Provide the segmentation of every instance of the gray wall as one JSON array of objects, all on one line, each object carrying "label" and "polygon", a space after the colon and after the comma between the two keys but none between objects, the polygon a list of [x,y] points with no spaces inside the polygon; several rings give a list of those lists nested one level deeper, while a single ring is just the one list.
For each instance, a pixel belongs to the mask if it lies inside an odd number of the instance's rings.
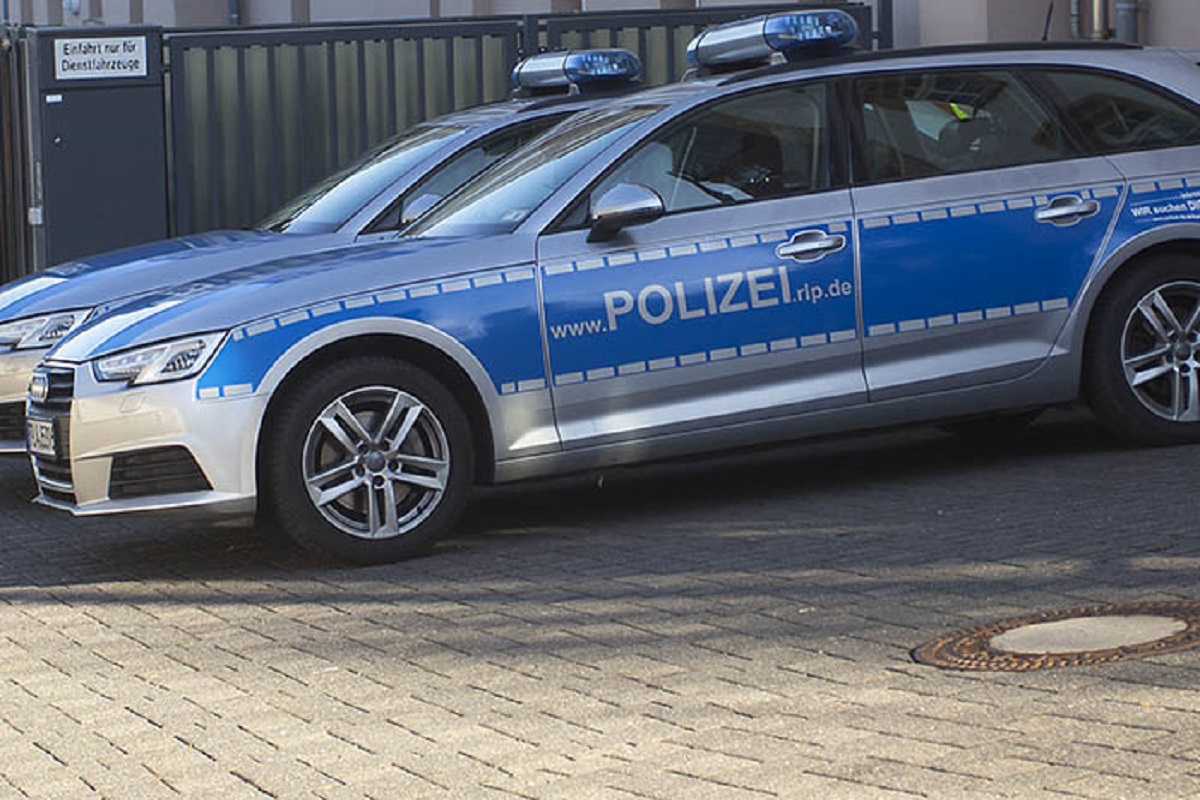
[{"label": "gray wall", "polygon": [[[919,19],[919,42],[929,45],[974,42],[1035,41],[1042,37],[1050,0],[917,0]],[[1070,3],[1066,0],[1057,0],[1049,38],[1057,40],[1070,38],[1069,17]]]},{"label": "gray wall", "polygon": [[[532,13],[682,8],[737,5],[758,0],[241,0],[242,24],[253,25]],[[896,41],[900,46],[965,42],[1027,40],[1040,37],[1049,0],[894,0]],[[81,0],[81,13],[63,15],[62,0],[8,0],[12,22],[42,25],[118,24],[145,23],[168,27],[221,26],[229,24],[229,0]],[[1200,49],[1200,0],[1142,0],[1141,41],[1146,44]],[[1069,0],[1055,0],[1056,12],[1051,38],[1068,38]]]},{"label": "gray wall", "polygon": [[1200,48],[1200,2],[1196,0],[1154,0],[1151,4],[1142,3],[1146,10],[1141,16],[1139,28],[1143,32],[1142,41],[1165,46],[1192,48]]}]

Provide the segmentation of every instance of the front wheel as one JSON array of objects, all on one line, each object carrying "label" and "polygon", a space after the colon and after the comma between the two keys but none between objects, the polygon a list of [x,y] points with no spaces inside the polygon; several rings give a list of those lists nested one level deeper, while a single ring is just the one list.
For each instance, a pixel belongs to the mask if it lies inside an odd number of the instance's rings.
[{"label": "front wheel", "polygon": [[1148,444],[1174,444],[1200,441],[1200,259],[1179,255],[1158,258],[1138,266],[1101,298],[1094,312],[1089,330],[1084,389],[1091,407],[1105,426],[1127,440]]},{"label": "front wheel", "polygon": [[265,443],[263,466],[267,501],[283,529],[305,547],[358,563],[386,563],[422,553],[454,527],[465,504],[473,470],[470,424],[457,401],[445,387],[427,373],[404,362],[378,357],[360,357],[329,367],[287,390]]}]

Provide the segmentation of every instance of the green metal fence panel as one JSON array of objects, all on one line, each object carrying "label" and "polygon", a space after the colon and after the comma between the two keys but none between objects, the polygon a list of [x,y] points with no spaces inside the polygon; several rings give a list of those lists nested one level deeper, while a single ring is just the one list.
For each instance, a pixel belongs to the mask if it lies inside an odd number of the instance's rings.
[{"label": "green metal fence panel", "polygon": [[507,97],[509,71],[517,57],[519,28],[514,20],[487,20],[445,24],[408,24],[181,33],[167,34],[174,233],[248,226],[316,180],[345,165],[370,146],[428,117]]}]

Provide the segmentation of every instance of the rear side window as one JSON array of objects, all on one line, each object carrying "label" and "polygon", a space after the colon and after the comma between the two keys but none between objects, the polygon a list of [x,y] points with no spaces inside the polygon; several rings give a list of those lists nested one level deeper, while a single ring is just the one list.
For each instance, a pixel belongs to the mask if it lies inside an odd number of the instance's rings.
[{"label": "rear side window", "polygon": [[1049,71],[1042,74],[1057,94],[1067,117],[1094,152],[1109,154],[1200,144],[1200,113],[1187,101],[1158,88],[1152,88],[1129,79],[1109,74],[1077,71]]},{"label": "rear side window", "polygon": [[1001,71],[894,73],[862,77],[853,82],[855,103],[861,114],[863,146],[857,169],[857,180],[869,183],[918,178],[1036,163],[1062,158],[1064,145],[1060,129],[1053,117],[1012,74]]}]

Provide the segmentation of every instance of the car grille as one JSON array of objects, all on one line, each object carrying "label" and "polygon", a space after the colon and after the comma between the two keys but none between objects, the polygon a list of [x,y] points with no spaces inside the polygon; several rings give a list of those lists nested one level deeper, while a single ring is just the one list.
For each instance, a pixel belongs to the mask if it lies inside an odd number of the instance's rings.
[{"label": "car grille", "polygon": [[[47,498],[66,503],[74,504],[76,499],[70,465],[70,413],[74,390],[74,371],[69,368],[38,367],[34,372],[44,374],[49,382],[46,400],[39,402],[30,401],[30,411],[42,418],[54,419],[59,450],[58,457],[33,456],[34,471],[41,491]],[[19,438],[24,439],[25,435],[23,429]]]},{"label": "car grille", "polygon": [[186,448],[176,446],[139,451],[115,456],[112,461],[109,486],[109,498],[113,500],[210,490],[211,486],[191,454]]},{"label": "car grille", "polygon": [[23,402],[7,403],[0,404],[0,441],[24,441],[26,436],[25,423],[25,407]]},{"label": "car grille", "polygon": [[34,372],[46,375],[48,382],[48,390],[46,399],[39,403],[33,403],[33,407],[44,415],[69,414],[74,391],[74,383],[75,375],[73,370],[65,368],[45,367],[40,367]]}]

